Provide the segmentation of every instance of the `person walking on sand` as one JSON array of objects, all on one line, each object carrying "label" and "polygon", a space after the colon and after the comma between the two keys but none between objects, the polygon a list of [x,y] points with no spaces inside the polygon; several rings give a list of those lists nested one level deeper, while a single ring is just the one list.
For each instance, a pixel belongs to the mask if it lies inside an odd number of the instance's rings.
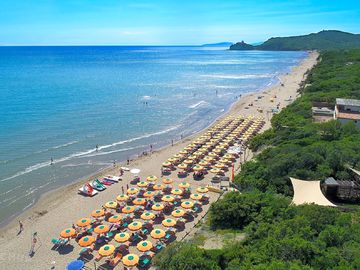
[{"label": "person walking on sand", "polygon": [[128,157],[127,160],[127,165],[129,165],[130,161]]},{"label": "person walking on sand", "polygon": [[152,148],[153,148],[152,144],[150,144],[150,152],[152,152]]},{"label": "person walking on sand", "polygon": [[35,252],[35,247],[37,243],[37,232],[36,232],[32,235],[31,246],[29,253],[29,256],[32,257],[34,256]]},{"label": "person walking on sand", "polygon": [[122,194],[124,194],[124,187],[122,185]]},{"label": "person walking on sand", "polygon": [[172,138],[171,143],[173,147],[174,145],[174,140]]},{"label": "person walking on sand", "polygon": [[23,224],[19,219],[19,230],[18,235],[23,231],[24,227],[23,228]]}]

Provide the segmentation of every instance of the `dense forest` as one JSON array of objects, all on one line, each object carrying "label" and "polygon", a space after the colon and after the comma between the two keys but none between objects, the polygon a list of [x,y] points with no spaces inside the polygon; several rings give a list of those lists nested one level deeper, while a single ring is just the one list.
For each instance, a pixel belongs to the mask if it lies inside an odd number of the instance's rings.
[{"label": "dense forest", "polygon": [[243,270],[247,269],[266,270],[331,269],[335,270],[360,269],[360,210],[356,207],[346,210],[313,205],[294,206],[290,204],[291,190],[289,176],[305,179],[322,179],[328,176],[334,176],[341,179],[348,177],[347,165],[359,168],[360,162],[360,133],[353,124],[342,125],[336,121],[319,124],[312,122],[311,107],[313,101],[324,101],[334,104],[336,97],[360,99],[360,50],[321,52],[321,61],[308,75],[307,80],[301,89],[302,95],[292,104],[272,118],[272,128],[254,138],[250,144],[251,150],[259,152],[255,159],[244,164],[241,173],[236,176],[236,183],[242,188],[242,193],[230,192],[217,202],[211,205],[208,220],[212,229],[226,229],[246,233],[245,241],[231,243],[220,249],[208,250],[186,242],[174,242],[154,258],[154,264],[161,270],[207,269],[212,270]]},{"label": "dense forest", "polygon": [[241,42],[239,42],[230,46],[230,50],[259,50],[282,51],[309,50],[328,50],[341,49],[360,48],[360,35],[340,31],[332,30],[325,30],[317,33],[312,33],[307,35],[286,37],[277,37],[271,38],[259,45],[255,46]]}]

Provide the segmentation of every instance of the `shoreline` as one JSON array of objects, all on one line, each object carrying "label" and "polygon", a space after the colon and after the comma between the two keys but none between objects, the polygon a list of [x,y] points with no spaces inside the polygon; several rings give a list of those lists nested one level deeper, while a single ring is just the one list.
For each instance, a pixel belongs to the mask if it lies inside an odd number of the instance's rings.
[{"label": "shoreline", "polygon": [[[130,164],[125,166],[132,168],[140,167],[142,171],[139,175],[143,178],[151,170],[155,176],[159,174],[157,170],[160,170],[159,163],[163,161],[163,157],[169,157],[183,147],[193,138],[204,132],[220,120],[230,115],[239,114],[247,116],[251,115],[262,116],[266,123],[262,131],[270,128],[270,121],[268,109],[275,106],[279,100],[276,97],[276,102],[272,102],[267,98],[275,96],[279,96],[280,102],[280,109],[286,106],[296,99],[298,92],[299,84],[304,80],[306,73],[316,62],[318,52],[311,52],[287,73],[278,76],[279,82],[273,85],[263,88],[258,91],[244,94],[238,99],[224,112],[205,128],[186,137],[179,141],[174,141],[174,146],[166,145],[154,150],[150,155],[141,156],[130,161]],[[110,199],[116,192],[120,194],[119,187],[129,181],[125,178],[131,173],[125,173],[122,181],[112,186],[104,192],[92,198],[82,197],[77,194],[77,189],[85,182],[96,177],[100,177],[109,174],[115,174],[119,169],[121,165],[118,163],[117,167],[110,166],[95,173],[76,180],[70,184],[42,194],[35,204],[18,215],[14,217],[8,222],[0,227],[0,243],[10,248],[14,244],[22,243],[20,237],[9,237],[17,231],[17,220],[22,220],[25,228],[32,228],[42,232],[47,229],[44,223],[40,224],[43,219],[56,212],[62,213],[62,209],[71,213],[67,216],[79,216],[87,210],[83,208],[94,209],[94,205],[100,206],[104,198]],[[66,226],[69,219],[60,216],[56,223],[51,230],[57,231],[61,228]],[[293,95],[293,99],[290,103],[286,103],[286,98]],[[76,202],[77,206],[71,208],[71,202]],[[52,237],[56,237],[53,232],[48,232]],[[259,96],[264,96],[260,99],[253,100]],[[43,239],[44,242],[49,242],[49,239]],[[34,257],[29,261],[34,262]],[[6,247],[4,247],[4,256],[5,254]],[[246,106],[251,103],[253,106]],[[83,204],[83,207],[77,208]],[[258,110],[262,110],[261,114]],[[281,86],[283,83],[285,87]],[[282,95],[280,98],[280,91]]]}]

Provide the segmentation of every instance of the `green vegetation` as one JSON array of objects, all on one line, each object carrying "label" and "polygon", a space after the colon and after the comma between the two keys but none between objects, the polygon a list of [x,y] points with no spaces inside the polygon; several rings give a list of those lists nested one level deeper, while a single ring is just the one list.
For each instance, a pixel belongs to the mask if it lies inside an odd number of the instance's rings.
[{"label": "green vegetation", "polygon": [[279,37],[271,38],[262,44],[257,46],[250,45],[243,42],[239,42],[235,44],[230,46],[230,50],[260,50],[283,51],[306,50],[322,50],[345,49],[360,48],[360,34],[353,34],[340,31],[332,30],[328,30],[326,31],[322,31],[318,33],[313,33],[308,35],[287,37]]}]

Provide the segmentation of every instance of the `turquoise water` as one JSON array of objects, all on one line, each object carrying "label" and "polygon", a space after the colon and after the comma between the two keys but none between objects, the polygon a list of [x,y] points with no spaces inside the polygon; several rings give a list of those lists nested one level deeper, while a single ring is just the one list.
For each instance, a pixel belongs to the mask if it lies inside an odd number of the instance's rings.
[{"label": "turquoise water", "polygon": [[[288,71],[307,55],[303,52],[286,52],[230,51],[223,48],[189,47],[0,47],[0,216],[0,223],[4,223],[34,204],[40,195],[52,189],[65,185],[108,166],[115,160],[122,161],[148,150],[150,144],[157,148],[203,129],[227,110],[240,94],[259,90],[277,82],[277,76]],[[49,166],[51,157],[55,161],[53,166]],[[99,152],[94,148],[99,145]]]}]

